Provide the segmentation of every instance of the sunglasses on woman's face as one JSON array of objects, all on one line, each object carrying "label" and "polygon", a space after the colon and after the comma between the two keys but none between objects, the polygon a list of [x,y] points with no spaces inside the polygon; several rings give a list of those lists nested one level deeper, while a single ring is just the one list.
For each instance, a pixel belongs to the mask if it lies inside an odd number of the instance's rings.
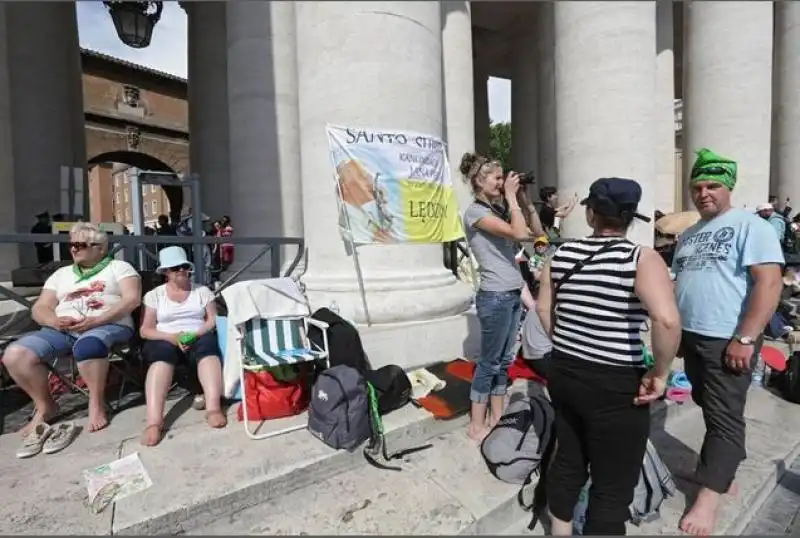
[{"label": "sunglasses on woman's face", "polygon": [[98,243],[76,242],[70,242],[69,247],[74,250],[79,251],[87,249],[98,245]]},{"label": "sunglasses on woman's face", "polygon": [[187,264],[183,264],[178,266],[167,269],[172,272],[189,271],[192,269],[191,265]]}]

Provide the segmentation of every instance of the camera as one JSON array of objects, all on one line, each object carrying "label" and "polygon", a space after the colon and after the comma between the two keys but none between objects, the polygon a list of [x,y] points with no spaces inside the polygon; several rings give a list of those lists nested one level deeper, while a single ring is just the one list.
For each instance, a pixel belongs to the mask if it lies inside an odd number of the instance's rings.
[{"label": "camera", "polygon": [[527,185],[534,184],[536,180],[535,175],[533,171],[522,173],[519,174],[519,183],[522,185]]}]

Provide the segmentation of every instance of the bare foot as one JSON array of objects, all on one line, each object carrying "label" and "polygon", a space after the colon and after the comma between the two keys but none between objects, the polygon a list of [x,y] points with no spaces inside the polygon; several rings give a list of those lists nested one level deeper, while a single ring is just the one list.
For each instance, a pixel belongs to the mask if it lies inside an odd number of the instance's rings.
[{"label": "bare foot", "polygon": [[54,402],[52,403],[45,408],[36,409],[30,421],[22,430],[22,438],[27,437],[36,427],[39,423],[46,423],[52,419],[57,413],[58,409]]},{"label": "bare foot", "polygon": [[109,423],[105,410],[103,406],[98,407],[90,406],[88,421],[88,432],[96,432],[105,429]]},{"label": "bare foot", "polygon": [[158,445],[162,439],[163,435],[162,425],[158,424],[152,424],[147,426],[142,433],[140,440],[140,443],[144,446],[152,447]]},{"label": "bare foot", "polygon": [[227,424],[227,418],[224,413],[219,410],[213,410],[211,411],[207,411],[206,416],[206,420],[209,426],[213,428],[224,428]]},{"label": "bare foot", "polygon": [[695,502],[691,509],[682,519],[679,526],[681,530],[687,534],[697,536],[708,536],[713,533],[716,520],[716,513],[718,509],[720,494],[704,488],[701,489]]},{"label": "bare foot", "polygon": [[474,440],[479,442],[483,440],[489,432],[489,430],[486,426],[480,425],[476,425],[470,424],[467,433],[470,438]]}]

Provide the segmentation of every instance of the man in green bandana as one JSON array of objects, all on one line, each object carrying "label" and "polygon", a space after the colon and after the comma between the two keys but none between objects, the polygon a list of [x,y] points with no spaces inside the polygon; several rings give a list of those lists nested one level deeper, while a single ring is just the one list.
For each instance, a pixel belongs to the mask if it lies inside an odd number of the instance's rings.
[{"label": "man in green bandana", "polygon": [[[45,282],[41,294],[31,310],[32,317],[42,327],[39,331],[23,337],[8,347],[2,360],[12,378],[31,398],[35,405],[35,415],[23,432],[27,445],[38,442],[37,437],[45,434],[47,428],[37,427],[50,421],[57,410],[48,388],[48,373],[41,362],[69,355],[73,356],[90,393],[88,432],[96,431],[107,427],[104,392],[109,365],[107,360],[111,347],[125,343],[134,335],[134,326],[131,314],[141,301],[141,285],[139,275],[129,263],[108,257],[108,236],[95,225],[88,223],[78,223],[71,229],[69,246],[74,263],[56,270]],[[35,451],[25,450],[26,456],[35,455]]]},{"label": "man in green bandana", "polygon": [[676,276],[676,296],[683,329],[681,346],[687,374],[692,386],[692,399],[702,408],[706,432],[695,476],[701,488],[693,506],[681,521],[680,527],[687,535],[713,535],[720,496],[731,489],[739,464],[746,457],[744,410],[751,370],[756,361],[762,341],[762,332],[776,309],[782,288],[781,267],[784,262],[781,246],[773,230],[768,223],[750,211],[731,207],[731,194],[737,183],[738,175],[737,163],[708,149],[699,149],[690,177],[691,198],[702,219],[681,235],[674,257],[672,269]]}]

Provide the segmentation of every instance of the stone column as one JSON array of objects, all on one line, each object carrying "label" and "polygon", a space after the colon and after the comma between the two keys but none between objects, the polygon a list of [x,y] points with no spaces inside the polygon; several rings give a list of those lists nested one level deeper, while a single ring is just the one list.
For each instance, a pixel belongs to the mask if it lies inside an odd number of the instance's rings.
[{"label": "stone column", "polygon": [[[60,211],[61,167],[85,168],[86,156],[80,55],[78,44],[75,4],[52,2],[16,2],[5,4],[7,29],[10,88],[13,99],[11,106],[11,119],[14,154],[13,162],[15,187],[16,227],[19,232],[29,232],[35,221],[34,214],[47,210],[52,214]],[[28,265],[36,262],[33,245],[20,249],[20,264]],[[84,199],[84,208],[88,213],[88,204]]]},{"label": "stone column", "polygon": [[[733,195],[734,205],[751,209],[767,200],[769,187],[772,107],[773,19],[773,4],[769,2],[741,2],[709,1],[684,4],[684,41],[683,84],[684,100],[683,104],[684,178],[688,179],[695,157],[694,151],[704,146],[737,161],[739,165],[739,180]],[[686,206],[692,207],[686,189]]]},{"label": "stone column", "polygon": [[[226,4],[221,2],[182,2],[188,18],[188,76],[189,126],[191,135],[190,156],[190,171],[200,177],[201,211],[215,220],[232,211],[231,197],[229,147],[229,111],[227,65]],[[237,233],[241,233],[241,223],[237,222]]]},{"label": "stone column", "polygon": [[[13,233],[17,232],[16,219],[14,168],[14,155],[12,149],[11,125],[12,121],[12,107],[10,89],[8,48],[7,39],[8,33],[6,12],[8,4],[1,4],[0,9],[0,233]],[[11,271],[18,266],[19,259],[17,246],[10,243],[0,243],[0,282],[5,282],[10,280]]]},{"label": "stone column", "polygon": [[[656,31],[654,2],[555,2],[555,64],[559,185],[561,191],[585,196],[591,183],[599,177],[616,176],[637,179],[644,190],[639,212],[652,215],[655,174],[654,100],[656,75],[655,58]],[[589,231],[582,207],[577,207],[570,216],[562,221],[562,235],[566,237],[585,236]],[[629,234],[630,239],[652,246],[653,238],[652,224],[635,222]]]},{"label": "stone column", "polygon": [[800,208],[800,3],[788,2],[776,3],[775,35],[776,55],[775,75],[774,132],[776,138],[774,142],[775,156],[773,174],[775,186],[775,193],[781,201],[788,197],[795,212]]},{"label": "stone column", "polygon": [[474,64],[474,81],[473,85],[474,91],[475,151],[485,155],[489,152],[490,126],[490,121],[488,99],[488,70],[477,60]]},{"label": "stone column", "polygon": [[[299,142],[295,29],[295,2],[232,2],[226,4],[227,28],[230,182],[231,215],[237,235],[253,237],[303,237]],[[261,247],[241,247],[237,248],[237,263],[246,263]],[[284,270],[297,251],[295,246],[281,249]],[[264,277],[269,264],[265,261],[256,264],[250,275]],[[326,105],[334,106],[338,98],[329,94],[322,100]]]},{"label": "stone column", "polygon": [[536,7],[537,14],[536,23],[538,37],[537,41],[538,85],[537,95],[538,99],[538,163],[539,161],[537,187],[548,186],[558,187],[558,178],[555,112],[556,104],[554,69],[554,2],[537,2]]},{"label": "stone column", "polygon": [[450,164],[452,180],[462,211],[471,200],[472,196],[470,188],[463,180],[458,168],[462,155],[475,149],[475,116],[473,76],[472,32],[470,2],[462,0],[442,2],[442,45],[445,129],[445,141],[448,146],[448,157]]},{"label": "stone column", "polygon": [[676,179],[675,160],[675,85],[674,74],[675,68],[673,38],[673,2],[669,0],[657,0],[656,5],[656,92],[655,100],[656,107],[654,124],[657,128],[656,137],[656,172],[653,199],[655,208],[667,213],[675,211],[675,187]]},{"label": "stone column", "polygon": [[473,292],[443,267],[441,245],[359,245],[357,252],[363,275],[372,327],[364,327],[365,320],[353,258],[339,232],[339,217],[325,128],[326,124],[386,129],[410,130],[442,136],[442,104],[441,19],[439,2],[390,2],[297,2],[297,31],[304,216],[309,257],[308,270],[303,279],[313,308],[336,304],[342,315],[358,323],[370,360],[377,365],[392,363],[408,368],[461,354],[468,334],[466,312]]},{"label": "stone column", "polygon": [[511,93],[512,139],[511,164],[515,170],[523,172],[532,171],[539,174],[538,143],[538,85],[536,53],[538,36],[532,18],[526,12],[527,18],[517,26],[517,35],[513,42],[514,52],[514,62],[512,68]]}]

